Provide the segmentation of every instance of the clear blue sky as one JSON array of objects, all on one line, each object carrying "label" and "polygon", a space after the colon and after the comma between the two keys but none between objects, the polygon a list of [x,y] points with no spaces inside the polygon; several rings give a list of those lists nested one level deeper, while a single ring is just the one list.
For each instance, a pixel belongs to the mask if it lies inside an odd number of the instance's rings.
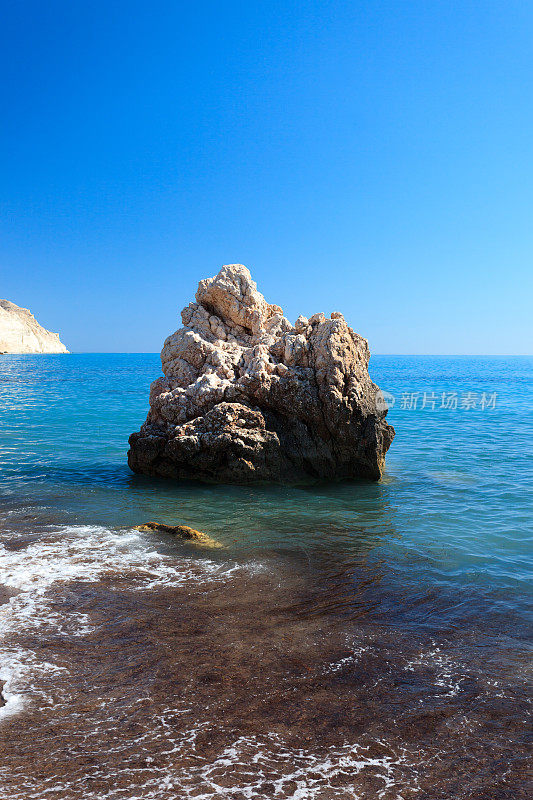
[{"label": "clear blue sky", "polygon": [[180,2],[4,0],[0,38],[2,120],[0,130],[1,172],[0,295],[31,309],[43,325],[57,331],[72,351],[159,351],[164,338],[177,327],[181,308],[192,299],[199,279],[214,274],[223,263],[241,262],[249,266],[263,293],[293,320],[300,313],[340,310],[376,353],[533,353],[533,6],[527,2],[414,1],[318,2]]}]

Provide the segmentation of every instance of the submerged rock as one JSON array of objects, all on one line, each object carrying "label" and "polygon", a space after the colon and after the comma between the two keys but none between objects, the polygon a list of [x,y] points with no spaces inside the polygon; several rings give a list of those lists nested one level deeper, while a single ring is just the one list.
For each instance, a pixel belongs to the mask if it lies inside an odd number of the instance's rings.
[{"label": "submerged rock", "polygon": [[68,349],[61,342],[57,333],[53,333],[42,327],[28,309],[23,308],[5,299],[0,299],[0,353],[19,354],[37,353],[41,354],[48,353],[68,353]]},{"label": "submerged rock", "polygon": [[214,548],[220,548],[224,546],[209,535],[185,525],[179,525],[173,526],[161,523],[149,522],[135,527],[136,530],[143,531],[158,531],[171,534],[176,535],[185,540],[191,541],[196,544],[207,547]]},{"label": "submerged rock", "polygon": [[149,414],[140,431],[131,435],[128,462],[133,471],[150,475],[238,483],[267,482],[304,482],[317,479],[380,478],[384,467],[385,456],[394,436],[394,429],[386,423],[381,394],[368,375],[369,350],[367,341],[350,329],[340,312],[333,312],[328,320],[323,313],[298,318],[294,326],[284,317],[281,307],[265,302],[247,268],[239,264],[224,266],[214,278],[200,281],[195,301],[182,311],[183,327],[166,339],[161,355],[164,376],[151,385]]}]

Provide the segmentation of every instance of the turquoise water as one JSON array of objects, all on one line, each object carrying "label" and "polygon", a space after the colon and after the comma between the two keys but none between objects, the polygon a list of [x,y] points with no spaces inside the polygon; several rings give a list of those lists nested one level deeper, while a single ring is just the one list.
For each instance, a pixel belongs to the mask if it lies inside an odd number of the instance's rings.
[{"label": "turquoise water", "polygon": [[[399,800],[418,796],[435,800],[518,800],[526,797],[528,694],[531,658],[533,494],[533,358],[373,356],[370,375],[389,396],[389,421],[397,428],[382,481],[291,487],[245,487],[176,483],[133,475],[126,466],[127,439],[146,417],[149,385],[161,372],[157,354],[82,354],[65,356],[1,356],[0,369],[0,679],[5,705],[0,711],[0,794],[19,800],[134,800],[277,798],[281,800]],[[186,524],[210,534],[225,547],[205,552],[160,533],[138,533],[132,527],[150,520]]]},{"label": "turquoise water", "polygon": [[[30,513],[77,524],[134,525],[149,519],[186,524],[207,531],[234,549],[310,551],[325,574],[371,559],[376,565],[375,581],[387,581],[387,591],[397,598],[404,611],[424,605],[424,624],[458,621],[472,613],[502,614],[513,612],[525,617],[529,608],[532,567],[533,498],[533,358],[501,358],[373,356],[370,373],[379,386],[396,398],[388,417],[398,432],[387,458],[387,474],[379,484],[364,483],[294,488],[215,487],[184,483],[180,485],[133,476],[126,465],[127,435],[138,429],[146,414],[149,384],[159,373],[159,356],[148,354],[89,354],[69,356],[3,356],[0,377],[0,489],[4,509],[19,515],[22,506]],[[457,396],[458,409],[441,409],[442,395]],[[489,407],[482,408],[482,393]]]}]

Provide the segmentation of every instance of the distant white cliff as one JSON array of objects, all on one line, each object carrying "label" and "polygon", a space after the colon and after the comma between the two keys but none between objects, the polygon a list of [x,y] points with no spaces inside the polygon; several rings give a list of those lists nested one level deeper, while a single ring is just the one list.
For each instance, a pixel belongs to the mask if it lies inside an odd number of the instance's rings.
[{"label": "distant white cliff", "polygon": [[65,353],[69,352],[60,340],[59,334],[51,332],[42,327],[28,309],[22,308],[7,300],[0,299],[0,353],[24,354],[29,353]]}]

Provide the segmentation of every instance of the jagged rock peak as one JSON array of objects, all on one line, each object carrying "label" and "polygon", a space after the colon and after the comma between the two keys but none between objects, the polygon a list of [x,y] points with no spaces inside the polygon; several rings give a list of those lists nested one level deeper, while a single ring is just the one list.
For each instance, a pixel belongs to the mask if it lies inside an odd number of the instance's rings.
[{"label": "jagged rock peak", "polygon": [[166,339],[161,355],[164,376],[151,384],[149,416],[139,432],[130,437],[129,465],[134,471],[153,475],[227,482],[300,482],[308,480],[362,477],[377,479],[381,476],[386,452],[395,433],[385,420],[386,411],[378,401],[378,388],[368,376],[368,342],[348,327],[341,312],[333,312],[329,319],[322,313],[299,317],[293,327],[279,306],[266,302],[245,266],[237,264],[224,266],[215,277],[200,281],[195,301],[182,311],[183,327]]},{"label": "jagged rock peak", "polygon": [[60,340],[59,334],[50,332],[41,326],[30,311],[4,299],[0,299],[0,353],[23,354],[36,353],[40,354],[49,353],[69,353]]}]

